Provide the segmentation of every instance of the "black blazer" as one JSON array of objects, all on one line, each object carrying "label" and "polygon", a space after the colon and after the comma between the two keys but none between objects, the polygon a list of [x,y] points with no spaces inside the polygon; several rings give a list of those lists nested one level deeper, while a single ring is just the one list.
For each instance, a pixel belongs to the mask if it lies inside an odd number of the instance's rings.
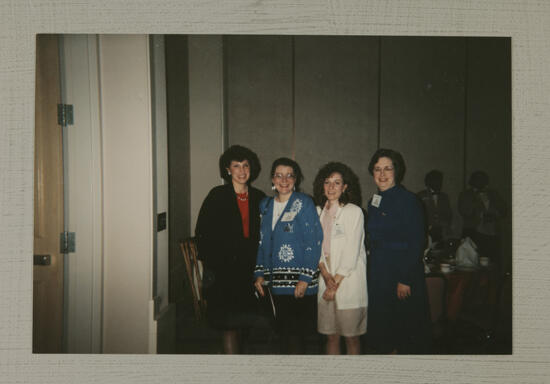
[{"label": "black blazer", "polygon": [[232,183],[226,185],[214,187],[205,198],[200,210],[195,232],[198,241],[199,257],[204,263],[206,267],[214,271],[221,271],[225,275],[237,273],[238,275],[247,274],[252,278],[253,271],[255,264],[259,238],[260,217],[259,212],[259,203],[265,195],[262,191],[249,186],[249,218],[250,222],[249,239],[244,239],[242,220]]}]

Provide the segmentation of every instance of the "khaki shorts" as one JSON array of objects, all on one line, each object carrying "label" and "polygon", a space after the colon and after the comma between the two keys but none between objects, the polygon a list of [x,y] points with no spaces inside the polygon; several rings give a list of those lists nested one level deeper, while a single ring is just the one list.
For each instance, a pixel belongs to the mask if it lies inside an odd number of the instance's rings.
[{"label": "khaki shorts", "polygon": [[336,305],[335,301],[327,301],[321,298],[318,303],[318,332],[322,334],[329,335],[337,334],[346,337],[358,336],[366,333],[367,317],[367,308],[363,307],[357,308],[340,310],[336,309]]}]

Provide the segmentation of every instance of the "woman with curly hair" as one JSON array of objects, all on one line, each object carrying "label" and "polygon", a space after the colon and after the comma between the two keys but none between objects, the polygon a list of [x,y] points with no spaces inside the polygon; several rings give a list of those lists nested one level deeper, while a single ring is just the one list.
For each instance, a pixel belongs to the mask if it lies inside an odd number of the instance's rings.
[{"label": "woman with curly hair", "polygon": [[347,354],[360,354],[360,336],[366,332],[367,309],[366,252],[364,244],[364,217],[361,207],[361,192],[358,178],[348,166],[337,162],[332,162],[323,166],[319,171],[313,184],[314,196],[323,230],[322,250],[319,267],[322,278],[319,283],[318,300],[318,332],[327,335],[326,354],[340,354],[340,337],[344,335]]},{"label": "woman with curly hair", "polygon": [[243,335],[240,331],[252,326],[255,319],[256,302],[253,294],[252,279],[258,246],[260,221],[259,203],[266,194],[250,185],[259,175],[261,168],[257,155],[246,147],[235,145],[227,149],[219,158],[219,171],[226,184],[212,189],[204,200],[200,210],[195,232],[198,241],[199,255],[209,273],[209,280],[204,282],[205,297],[208,303],[206,316],[211,327],[223,330],[223,340],[224,352],[230,354],[239,352],[239,338]]}]

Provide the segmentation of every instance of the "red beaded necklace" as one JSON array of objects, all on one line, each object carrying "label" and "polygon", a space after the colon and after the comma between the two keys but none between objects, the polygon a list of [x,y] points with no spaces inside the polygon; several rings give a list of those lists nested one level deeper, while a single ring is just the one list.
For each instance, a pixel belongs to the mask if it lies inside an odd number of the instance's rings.
[{"label": "red beaded necklace", "polygon": [[248,200],[248,191],[244,193],[236,193],[237,199],[241,201],[243,201],[243,202]]}]

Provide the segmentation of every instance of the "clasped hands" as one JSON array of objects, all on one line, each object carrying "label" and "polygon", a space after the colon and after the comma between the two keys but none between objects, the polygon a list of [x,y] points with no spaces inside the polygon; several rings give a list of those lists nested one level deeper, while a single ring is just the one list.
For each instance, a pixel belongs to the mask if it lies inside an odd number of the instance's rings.
[{"label": "clasped hands", "polygon": [[327,301],[332,301],[335,299],[335,295],[338,288],[343,277],[343,276],[337,274],[334,276],[327,272],[323,272],[322,276],[325,282],[326,288],[323,294],[323,299]]}]

